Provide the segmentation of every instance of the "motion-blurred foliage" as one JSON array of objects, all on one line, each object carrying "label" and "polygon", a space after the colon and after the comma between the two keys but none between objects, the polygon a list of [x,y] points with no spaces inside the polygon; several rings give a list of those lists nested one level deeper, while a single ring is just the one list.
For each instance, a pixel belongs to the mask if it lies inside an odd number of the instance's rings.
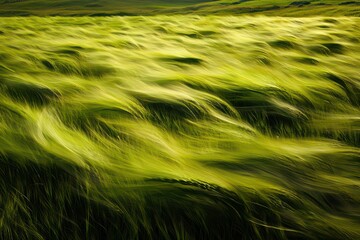
[{"label": "motion-blurred foliage", "polygon": [[64,15],[69,16],[106,16],[115,15],[119,16],[134,15],[182,14],[198,14],[205,15],[212,14],[223,15],[246,14],[257,15],[257,14],[273,16],[293,16],[297,17],[312,16],[360,16],[360,1],[338,0],[130,0],[51,0],[0,0],[0,16],[27,16],[31,15],[42,16]]},{"label": "motion-blurred foliage", "polygon": [[360,20],[356,18],[311,18],[180,16],[172,17],[159,16],[155,17],[69,18],[54,17],[2,18],[0,24],[0,239],[332,239],[359,239],[359,216],[360,190],[359,173],[360,147],[360,43]]}]

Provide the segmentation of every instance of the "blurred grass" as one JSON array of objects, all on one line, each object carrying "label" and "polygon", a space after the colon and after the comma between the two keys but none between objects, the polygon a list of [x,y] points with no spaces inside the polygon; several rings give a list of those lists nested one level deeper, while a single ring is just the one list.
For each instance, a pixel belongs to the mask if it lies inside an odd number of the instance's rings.
[{"label": "blurred grass", "polygon": [[56,15],[71,16],[110,16],[115,15],[119,16],[136,15],[144,15],[193,14],[206,15],[210,14],[225,15],[239,14],[256,15],[283,16],[294,16],[298,17],[313,16],[360,16],[360,1],[334,0],[281,0],[276,1],[264,0],[170,0],[134,0],[130,1],[118,0],[59,0],[55,1],[41,0],[0,0],[0,16],[27,16],[31,15],[42,16],[52,16]]},{"label": "blurred grass", "polygon": [[360,148],[360,101],[359,88],[360,44],[359,18],[321,17],[308,18],[195,16],[45,18],[33,17],[1,18],[0,29],[0,239],[267,239],[359,239],[360,190],[359,173]]}]

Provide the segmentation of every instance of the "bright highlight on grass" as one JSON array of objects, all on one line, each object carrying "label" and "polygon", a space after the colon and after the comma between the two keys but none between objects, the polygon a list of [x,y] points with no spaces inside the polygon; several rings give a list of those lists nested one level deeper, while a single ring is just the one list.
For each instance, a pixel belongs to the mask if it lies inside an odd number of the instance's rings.
[{"label": "bright highlight on grass", "polygon": [[274,17],[180,16],[175,17],[159,16],[148,17],[74,18],[51,17],[1,18],[0,26],[0,239],[358,239],[360,235],[360,180],[360,75],[360,22],[358,18],[340,17],[286,18]]}]

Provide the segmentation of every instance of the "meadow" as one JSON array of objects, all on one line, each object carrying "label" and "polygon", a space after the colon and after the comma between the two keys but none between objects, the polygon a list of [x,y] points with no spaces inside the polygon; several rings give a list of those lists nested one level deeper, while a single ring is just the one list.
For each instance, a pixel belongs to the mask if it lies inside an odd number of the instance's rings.
[{"label": "meadow", "polygon": [[158,16],[98,17],[0,17],[0,239],[263,239],[360,239],[360,107],[360,19],[355,17],[318,17],[296,18],[260,16],[237,16],[162,15]]},{"label": "meadow", "polygon": [[360,4],[359,0],[352,1],[346,0],[130,0],[50,0],[0,0],[0,16],[129,16],[136,15],[149,16],[162,14],[163,15],[181,15],[185,14],[208,15],[257,15],[302,17],[307,16],[355,16],[360,17]]}]

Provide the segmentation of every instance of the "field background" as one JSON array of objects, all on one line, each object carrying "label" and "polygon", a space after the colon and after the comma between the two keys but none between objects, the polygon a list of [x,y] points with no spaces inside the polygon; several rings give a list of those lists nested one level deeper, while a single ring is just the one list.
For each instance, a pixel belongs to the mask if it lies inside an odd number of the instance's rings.
[{"label": "field background", "polygon": [[[211,2],[187,1],[172,3],[140,0],[129,3],[108,1],[89,2],[83,1],[44,1],[2,2],[0,12],[4,15],[120,15],[165,13],[157,16],[66,17],[58,16],[0,17],[0,239],[307,239],[360,239],[360,107],[360,19],[356,15],[360,11],[357,2],[317,1],[295,5],[290,1],[282,1],[277,8],[252,13],[248,10],[273,6],[270,1],[215,1]],[[236,16],[242,7],[248,7],[246,14],[253,13],[279,16]],[[193,13],[197,14],[165,15],[169,13]],[[317,14],[330,16],[304,17]],[[282,17],[287,15],[296,15],[302,17]]]},{"label": "field background", "polygon": [[309,16],[360,16],[360,1],[336,0],[283,0],[279,1],[263,0],[174,0],[132,0],[130,1],[120,0],[23,0],[0,0],[0,16],[22,16],[35,15],[42,16],[57,15],[80,16],[89,15],[94,16],[127,15],[190,14],[194,14],[209,15],[207,14],[228,15],[249,14],[253,15],[290,16],[300,17]]}]

